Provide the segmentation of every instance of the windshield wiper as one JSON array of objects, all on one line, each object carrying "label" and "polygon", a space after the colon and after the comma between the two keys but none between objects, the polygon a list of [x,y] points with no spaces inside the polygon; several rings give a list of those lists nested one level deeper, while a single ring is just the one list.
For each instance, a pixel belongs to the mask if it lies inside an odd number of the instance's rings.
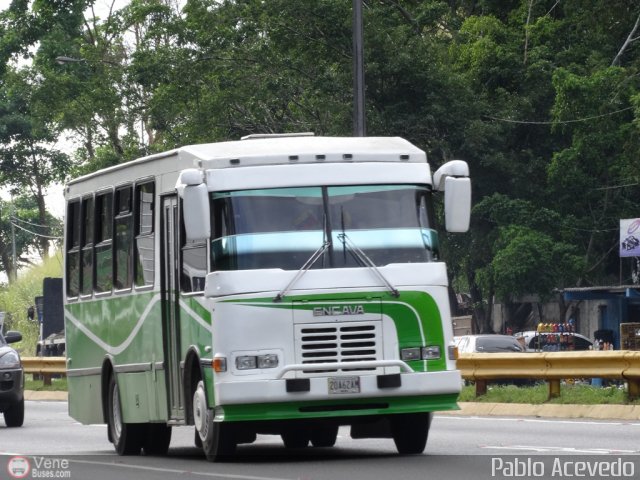
[{"label": "windshield wiper", "polygon": [[367,255],[356,245],[351,240],[344,232],[337,235],[338,239],[346,246],[350,249],[351,253],[365,266],[372,270],[385,285],[394,297],[399,297],[399,292],[386,278],[379,269]]},{"label": "windshield wiper", "polygon": [[325,241],[311,256],[305,263],[298,271],[291,281],[288,283],[286,287],[279,292],[273,300],[275,302],[281,301],[282,299],[291,288],[313,265],[324,253],[330,246],[332,242]]}]

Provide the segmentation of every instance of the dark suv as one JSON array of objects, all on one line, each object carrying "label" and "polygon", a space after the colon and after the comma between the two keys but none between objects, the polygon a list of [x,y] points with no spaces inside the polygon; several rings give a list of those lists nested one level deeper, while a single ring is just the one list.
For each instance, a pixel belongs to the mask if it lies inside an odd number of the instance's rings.
[{"label": "dark suv", "polygon": [[24,380],[23,369],[19,354],[7,344],[17,342],[22,340],[22,336],[19,332],[13,331],[8,331],[4,337],[0,332],[0,412],[3,412],[5,421],[7,427],[17,427],[22,426],[24,418]]}]

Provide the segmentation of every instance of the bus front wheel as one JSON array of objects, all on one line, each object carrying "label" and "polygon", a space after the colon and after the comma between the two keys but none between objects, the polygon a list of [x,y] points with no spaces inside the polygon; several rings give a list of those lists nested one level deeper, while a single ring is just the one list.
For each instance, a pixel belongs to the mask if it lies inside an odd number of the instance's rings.
[{"label": "bus front wheel", "polygon": [[391,416],[390,420],[393,439],[397,449],[400,454],[421,454],[425,449],[433,413],[416,413],[414,414],[398,414]]},{"label": "bus front wheel", "polygon": [[235,453],[236,446],[236,442],[230,425],[223,422],[214,422],[214,417],[213,410],[209,408],[206,399],[204,383],[201,380],[198,384],[193,396],[193,412],[196,431],[200,439],[207,460],[214,462],[219,462],[227,459]]},{"label": "bus front wheel", "polygon": [[136,424],[127,424],[123,422],[119,391],[115,375],[111,375],[109,383],[107,403],[108,401],[108,426],[110,435],[116,451],[120,455],[137,455],[140,453],[142,446],[141,426]]}]

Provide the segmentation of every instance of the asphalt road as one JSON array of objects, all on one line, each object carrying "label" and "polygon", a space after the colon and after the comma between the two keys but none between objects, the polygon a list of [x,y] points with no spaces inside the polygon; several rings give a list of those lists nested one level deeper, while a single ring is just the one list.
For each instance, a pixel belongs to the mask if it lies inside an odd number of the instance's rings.
[{"label": "asphalt road", "polygon": [[514,475],[523,478],[559,478],[553,474],[554,462],[570,463],[566,473],[572,473],[572,462],[584,461],[601,464],[614,462],[613,468],[634,468],[632,478],[640,477],[640,421],[584,421],[528,418],[472,417],[437,415],[433,422],[425,455],[399,457],[391,440],[352,440],[347,429],[341,429],[336,447],[286,450],[278,436],[259,436],[255,444],[239,446],[237,458],[229,463],[213,464],[206,462],[200,451],[193,446],[193,427],[174,428],[168,457],[118,457],[106,437],[106,427],[100,425],[82,426],[67,416],[67,402],[44,402],[28,401],[26,407],[25,426],[9,430],[0,419],[0,479],[16,478],[15,469],[23,476],[24,456],[30,470],[24,478],[61,478],[103,480],[134,479],[139,480],[204,478],[246,480],[308,480],[449,479],[512,478],[508,467],[529,469],[530,476]]}]

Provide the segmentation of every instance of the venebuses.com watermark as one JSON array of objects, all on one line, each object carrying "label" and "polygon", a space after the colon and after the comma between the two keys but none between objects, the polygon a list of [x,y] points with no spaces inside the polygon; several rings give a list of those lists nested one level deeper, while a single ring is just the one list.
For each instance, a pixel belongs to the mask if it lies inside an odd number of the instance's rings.
[{"label": "venebuses.com watermark", "polygon": [[37,478],[52,479],[67,479],[71,478],[70,464],[69,460],[62,458],[50,458],[39,456],[28,457],[22,456],[15,456],[10,458],[7,463],[7,470],[9,478],[18,479],[33,479]]}]

